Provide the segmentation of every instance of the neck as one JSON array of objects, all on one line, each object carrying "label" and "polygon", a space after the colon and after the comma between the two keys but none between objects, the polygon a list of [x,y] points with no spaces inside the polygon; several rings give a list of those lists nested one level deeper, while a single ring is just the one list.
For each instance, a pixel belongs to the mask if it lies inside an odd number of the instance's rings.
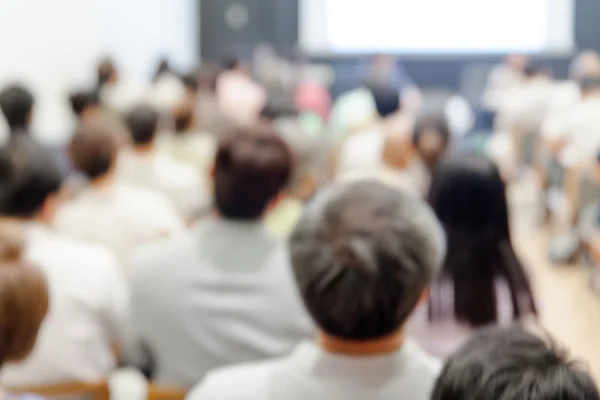
[{"label": "neck", "polygon": [[101,188],[111,185],[114,180],[114,172],[110,171],[104,175],[89,181],[89,186],[93,188]]},{"label": "neck", "polygon": [[318,336],[318,341],[321,347],[328,352],[338,354],[353,356],[374,356],[390,354],[398,350],[404,344],[404,331],[401,329],[396,332],[388,336],[382,338],[366,341],[346,340],[333,337],[321,331]]},{"label": "neck", "polygon": [[150,153],[152,152],[154,147],[153,144],[154,143],[146,143],[148,144],[143,144],[135,145],[134,148],[135,152],[139,153],[143,153],[145,154]]}]

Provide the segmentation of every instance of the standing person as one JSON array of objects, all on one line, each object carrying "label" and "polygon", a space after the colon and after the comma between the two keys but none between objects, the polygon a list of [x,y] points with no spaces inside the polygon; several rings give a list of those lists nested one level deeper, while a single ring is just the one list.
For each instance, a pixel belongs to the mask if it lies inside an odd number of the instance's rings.
[{"label": "standing person", "polygon": [[[114,255],[105,248],[81,242],[54,231],[50,227],[59,200],[58,193],[62,183],[61,175],[57,167],[44,151],[37,147],[21,143],[17,146],[0,150],[0,161],[3,165],[0,185],[3,194],[0,203],[1,221],[5,223],[12,222],[21,233],[25,247],[23,258],[28,262],[39,267],[46,276],[50,295],[49,311],[33,350],[24,360],[4,365],[1,378],[2,385],[12,387],[34,387],[71,382],[98,382],[107,378],[116,368],[118,361],[114,352],[115,348],[122,346],[125,336],[123,332],[128,315],[127,289]],[[20,319],[10,319],[10,325],[19,323]],[[28,313],[36,311],[33,307]]]},{"label": "standing person", "polygon": [[130,351],[132,360],[141,366],[152,370],[152,378],[160,384],[188,388],[195,384],[211,369],[239,362],[258,360],[288,354],[300,340],[310,337],[314,332],[294,286],[284,244],[269,235],[262,220],[275,205],[290,176],[292,161],[290,151],[280,137],[273,130],[257,129],[237,132],[221,141],[216,155],[214,175],[214,213],[191,231],[170,241],[139,250],[133,262],[132,297],[132,324],[139,346]]},{"label": "standing person", "polygon": [[593,379],[581,364],[567,359],[566,353],[548,339],[544,340],[519,328],[508,329],[488,330],[476,336],[449,359],[437,381],[431,400],[506,400],[510,399],[529,400],[600,400],[598,389]]},{"label": "standing person", "polygon": [[208,189],[205,185],[201,186],[200,181],[202,177],[197,174],[196,169],[190,165],[178,161],[157,149],[157,133],[159,118],[159,113],[153,108],[149,106],[137,106],[126,116],[126,124],[129,130],[133,147],[120,150],[117,169],[118,176],[121,181],[159,192],[170,200],[185,221],[190,221],[199,215],[201,211],[207,211],[210,200]]},{"label": "standing person", "polygon": [[77,238],[105,245],[116,253],[122,263],[126,262],[131,252],[135,247],[160,238],[169,236],[183,230],[184,223],[169,200],[160,193],[119,182],[117,172],[117,162],[118,146],[113,126],[110,122],[100,119],[80,126],[71,141],[69,150],[74,168],[87,177],[88,184],[79,195],[59,209],[53,223],[59,231]]},{"label": "standing person", "polygon": [[459,154],[441,163],[434,174],[429,195],[429,202],[445,230],[447,238],[447,252],[439,278],[431,282],[429,306],[424,307],[416,314],[412,331],[432,353],[446,357],[468,338],[473,330],[489,325],[509,325],[524,318],[538,315],[528,275],[513,248],[510,235],[507,203],[504,183],[496,166],[484,156],[476,154]]},{"label": "standing person", "polygon": [[449,149],[451,136],[449,128],[447,123],[443,117],[425,117],[419,119],[415,125],[413,132],[412,140],[416,155],[410,166],[410,170],[414,180],[419,186],[420,193],[425,197],[428,193],[432,175],[437,166],[445,156]]},{"label": "standing person", "polygon": [[[25,250],[19,232],[10,223],[0,222],[0,319],[11,323],[3,323],[0,327],[0,355],[0,364],[4,367],[20,362],[29,355],[35,346],[40,328],[49,309],[49,297],[47,281],[43,273],[37,268],[24,259],[23,254]],[[36,396],[25,394],[11,393],[3,383],[0,391],[2,399],[13,400],[43,400]]]},{"label": "standing person", "polygon": [[525,70],[529,63],[529,57],[523,54],[510,54],[505,57],[502,63],[496,66],[490,71],[482,100],[483,108],[493,116],[498,110],[498,108],[505,99],[507,94],[512,90],[520,86],[525,79]]},{"label": "standing person", "polygon": [[219,400],[243,398],[247,400],[278,399],[294,400],[317,399],[337,400],[392,399],[428,400],[441,366],[439,361],[429,356],[414,342],[405,336],[404,325],[418,303],[426,297],[427,287],[443,257],[443,234],[430,209],[420,201],[379,183],[371,181],[334,186],[320,193],[310,204],[290,240],[291,260],[296,281],[306,306],[319,329],[318,340],[300,344],[292,354],[285,358],[226,368],[211,373],[188,396],[188,400]]}]

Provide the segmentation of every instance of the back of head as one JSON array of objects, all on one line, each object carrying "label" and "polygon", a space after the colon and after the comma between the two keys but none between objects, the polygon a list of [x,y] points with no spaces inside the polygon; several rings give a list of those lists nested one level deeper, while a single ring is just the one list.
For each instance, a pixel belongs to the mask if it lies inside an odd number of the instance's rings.
[{"label": "back of head", "polygon": [[269,205],[286,185],[290,177],[292,165],[292,155],[286,144],[270,127],[262,126],[247,130],[237,131],[227,135],[220,141],[215,160],[214,185],[215,206],[220,214],[226,218],[236,220],[258,220],[264,213]]},{"label": "back of head", "polygon": [[18,85],[14,85],[7,87],[0,92],[0,108],[4,116],[11,131],[20,130],[27,130],[30,122],[34,101],[33,96],[29,90],[22,86]]},{"label": "back of head", "polygon": [[59,167],[48,151],[40,146],[35,142],[26,138],[14,140],[0,150],[0,190],[2,194],[0,202],[0,214],[16,218],[30,218],[40,212],[49,196],[58,194],[64,180]]},{"label": "back of head", "polygon": [[49,304],[49,294],[45,278],[42,272],[24,261],[22,255],[24,251],[19,229],[14,226],[7,226],[3,221],[0,225],[0,318],[3,322],[0,326],[0,365],[10,362],[20,361],[29,355],[35,344],[40,326],[48,310]]},{"label": "back of head", "polygon": [[327,334],[343,340],[370,340],[382,338],[397,332],[403,325],[415,307],[438,267],[443,255],[443,233],[429,208],[418,199],[405,195],[383,184],[373,181],[361,181],[349,184],[338,184],[322,191],[311,201],[290,240],[291,259],[296,280],[306,306],[318,326]]},{"label": "back of head", "polygon": [[194,104],[188,101],[184,101],[175,107],[173,111],[173,119],[175,132],[180,134],[190,130],[194,124],[195,111]]},{"label": "back of head", "polygon": [[154,141],[157,131],[158,126],[159,114],[154,108],[146,105],[140,105],[133,108],[128,114],[126,118],[126,123],[130,133],[132,141],[135,146],[151,144]]},{"label": "back of head", "polygon": [[84,112],[91,107],[96,107],[100,105],[99,95],[94,91],[76,91],[69,96],[69,101],[72,109],[75,115],[79,118],[81,118]]},{"label": "back of head", "polygon": [[438,379],[431,400],[599,400],[600,396],[593,380],[581,366],[567,359],[564,353],[557,349],[554,345],[518,328],[507,330],[489,330],[478,334],[449,359]]},{"label": "back of head", "polygon": [[107,58],[100,61],[97,68],[97,81],[98,88],[102,88],[106,84],[114,80],[116,76],[117,72],[116,66],[112,60]]},{"label": "back of head", "polygon": [[[509,229],[508,209],[504,183],[497,168],[494,163],[481,154],[459,154],[441,162],[433,175],[429,196],[429,202],[443,226],[447,235],[448,249],[442,272],[442,278],[454,282],[454,315],[457,319],[475,326],[497,322],[497,311],[495,291],[495,281],[499,278],[504,279],[511,289],[512,294],[514,317],[518,318],[527,312],[536,312],[529,283],[522,266],[515,254],[511,243]],[[431,295],[433,299],[440,294],[432,287]],[[434,310],[431,314],[435,318],[442,318]],[[528,299],[527,306],[522,300],[525,295]],[[431,304],[437,303],[432,299]]]},{"label": "back of head", "polygon": [[373,97],[376,109],[378,114],[382,119],[393,115],[400,111],[400,96],[398,90],[393,87],[393,86],[376,84],[378,85],[369,85],[368,88]]},{"label": "back of head", "polygon": [[118,149],[117,137],[115,127],[110,121],[98,118],[86,123],[80,124],[71,140],[69,150],[73,166],[80,172],[87,176],[88,179],[96,179],[104,176],[109,173],[115,161]]}]

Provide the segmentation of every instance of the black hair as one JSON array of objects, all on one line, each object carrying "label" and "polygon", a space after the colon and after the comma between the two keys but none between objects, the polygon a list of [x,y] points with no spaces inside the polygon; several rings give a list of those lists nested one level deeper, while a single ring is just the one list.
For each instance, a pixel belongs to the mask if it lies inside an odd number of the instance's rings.
[{"label": "black hair", "polygon": [[382,118],[390,116],[399,111],[401,106],[400,97],[398,90],[391,86],[378,84],[368,85],[368,90],[370,91],[373,98],[378,115]]},{"label": "black hair", "polygon": [[262,216],[270,202],[284,189],[290,179],[293,157],[289,148],[277,133],[270,128],[262,126],[241,131],[237,131],[225,136],[220,142],[215,159],[214,186],[215,205],[220,214],[226,218],[237,220],[257,220]]},{"label": "black hair", "polygon": [[186,74],[182,76],[182,82],[185,88],[190,91],[194,93],[198,91],[198,78],[193,74]]},{"label": "black hair", "polygon": [[[414,128],[412,138],[414,147],[419,155],[431,172],[446,153],[450,140],[450,130],[447,122],[445,118],[441,116],[422,116],[417,121]],[[423,146],[424,136],[430,132],[432,132],[439,136],[440,142],[440,147],[435,149],[424,148]]]},{"label": "black hair", "polygon": [[421,201],[378,182],[369,180],[346,184],[339,184],[321,191],[309,204],[289,241],[293,271],[304,302],[314,321],[327,335],[346,340],[374,340],[393,334],[404,325],[438,268],[443,255],[442,231],[429,207]]},{"label": "black hair", "polygon": [[600,396],[595,382],[582,366],[569,360],[564,353],[549,339],[545,341],[520,328],[485,330],[474,337],[448,360],[435,385],[431,400],[600,400]]},{"label": "black hair", "polygon": [[34,104],[34,98],[30,91],[26,88],[20,85],[10,85],[0,92],[0,108],[4,116],[11,131],[20,130],[27,131]]},{"label": "black hair", "polygon": [[63,177],[58,164],[54,158],[49,154],[47,149],[42,148],[39,144],[27,137],[18,137],[9,141],[7,145],[0,149],[0,189],[2,193],[0,203],[0,212],[4,215],[19,218],[30,218],[41,210],[48,196],[58,193],[63,182]]},{"label": "black hair", "polygon": [[79,119],[83,112],[89,107],[99,106],[100,102],[98,94],[96,91],[76,91],[69,96],[69,102],[71,106],[73,112]]},{"label": "black hair", "polygon": [[[483,155],[472,153],[456,155],[441,162],[434,172],[428,200],[445,230],[447,237],[447,254],[442,269],[440,280],[432,284],[429,311],[430,321],[454,317],[458,321],[477,327],[498,322],[496,285],[499,280],[504,281],[510,289],[514,320],[526,315],[537,313],[530,282],[523,266],[514,251],[510,236],[508,209],[504,183],[495,164]],[[443,296],[443,286],[448,282],[452,282],[454,295],[453,315],[444,315],[441,304],[447,301]]]},{"label": "black hair", "polygon": [[106,84],[110,81],[117,72],[116,66],[115,66],[113,61],[109,58],[105,58],[99,62],[97,69],[97,86],[96,88],[98,92]]},{"label": "black hair", "polygon": [[126,117],[126,123],[128,128],[134,145],[143,145],[151,143],[155,138],[158,126],[159,114],[154,108],[145,105],[141,105],[133,108]]}]

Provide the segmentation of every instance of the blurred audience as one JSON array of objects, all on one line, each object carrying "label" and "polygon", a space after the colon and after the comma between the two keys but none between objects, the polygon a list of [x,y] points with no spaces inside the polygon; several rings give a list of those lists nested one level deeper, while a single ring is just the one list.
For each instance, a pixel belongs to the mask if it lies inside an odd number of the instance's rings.
[{"label": "blurred audience", "polygon": [[469,337],[471,331],[490,324],[507,325],[530,316],[535,318],[537,310],[528,276],[512,245],[509,227],[508,209],[504,183],[496,166],[483,156],[475,154],[462,154],[442,162],[434,173],[429,196],[429,201],[446,234],[447,242],[447,252],[440,275],[431,283],[429,304],[417,313],[412,326],[414,334],[431,353],[444,357],[448,356]]},{"label": "blurred audience", "polygon": [[273,398],[290,400],[319,399],[379,399],[404,398],[413,400],[428,399],[440,366],[440,362],[425,353],[419,346],[404,336],[404,325],[416,305],[426,298],[428,285],[443,258],[442,232],[431,211],[419,201],[384,185],[371,181],[334,186],[320,193],[309,206],[290,240],[291,259],[295,278],[305,304],[319,329],[318,341],[300,343],[292,354],[282,359],[226,368],[212,373],[189,394],[189,400],[245,398],[249,400]]},{"label": "blurred audience", "polygon": [[136,107],[127,114],[126,121],[131,136],[133,147],[121,150],[118,160],[117,173],[120,180],[129,184],[139,186],[159,192],[170,200],[185,221],[191,221],[203,211],[207,211],[209,206],[210,198],[206,185],[200,186],[200,177],[193,166],[179,161],[159,150],[156,145],[159,114],[153,107],[141,105]]},{"label": "blurred audience", "polygon": [[[2,200],[0,201],[1,223],[14,225],[15,234],[20,236],[25,246],[23,256],[25,261],[39,267],[46,277],[50,295],[49,310],[32,353],[27,357],[20,357],[5,365],[2,374],[2,385],[12,387],[38,387],[44,385],[77,382],[98,382],[108,377],[117,366],[117,356],[113,350],[122,344],[125,336],[123,332],[128,315],[127,291],[114,255],[104,248],[71,239],[53,230],[50,226],[60,199],[59,195],[62,179],[59,169],[44,151],[27,143],[21,143],[17,146],[0,150]],[[45,313],[47,299],[39,294],[30,301],[40,302],[19,316],[15,315],[8,325],[17,324],[26,316],[34,321]],[[33,340],[29,334],[21,340]]]},{"label": "blurred audience", "polygon": [[[0,319],[5,322],[0,326],[0,335],[2,339],[0,345],[0,364],[4,367],[20,362],[29,355],[35,346],[39,330],[49,307],[49,295],[46,279],[43,273],[24,259],[25,245],[19,231],[13,224],[2,221],[0,225]],[[16,393],[5,385],[4,379],[2,385],[2,395],[4,399],[27,400],[43,400],[37,396]]]},{"label": "blurred audience", "polygon": [[4,116],[10,131],[10,136],[13,136],[22,134],[27,135],[31,134],[30,129],[34,104],[34,97],[28,89],[20,85],[15,84],[7,87],[0,92],[0,109]]},{"label": "blurred audience", "polygon": [[153,380],[161,384],[186,388],[196,383],[211,369],[239,362],[259,360],[288,354],[299,340],[312,337],[313,327],[304,311],[293,283],[285,246],[270,236],[263,224],[263,218],[277,203],[291,173],[293,156],[282,139],[269,128],[257,130],[239,131],[222,139],[217,152],[214,173],[214,213],[190,231],[172,240],[140,250],[133,261],[132,298],[132,322],[138,345],[129,352],[136,363],[150,370]]},{"label": "blurred audience", "polygon": [[121,262],[125,263],[131,251],[137,246],[163,237],[167,237],[182,230],[183,226],[182,220],[169,200],[161,194],[148,189],[126,184],[118,180],[117,169],[118,146],[113,123],[100,119],[79,126],[70,143],[69,150],[74,167],[88,179],[88,186],[73,199],[59,208],[53,224],[58,230],[74,237],[102,244],[115,251]]},{"label": "blurred audience", "polygon": [[168,113],[179,103],[185,98],[186,93],[186,89],[181,78],[173,69],[167,59],[162,59],[157,66],[153,79],[151,88],[148,96],[151,104],[162,113]]},{"label": "blurred audience", "polygon": [[436,167],[445,156],[449,149],[451,140],[449,127],[444,118],[440,117],[422,117],[417,120],[413,131],[412,142],[415,150],[416,156],[410,167],[410,170],[415,183],[419,186],[419,190],[424,197],[428,193],[431,180],[431,176]]},{"label": "blurred audience", "polygon": [[518,88],[522,84],[525,79],[525,70],[529,62],[529,57],[523,54],[510,54],[505,57],[502,63],[492,69],[488,77],[487,85],[484,91],[482,104],[486,110],[492,113],[497,112],[500,105],[505,99],[512,89]]},{"label": "blurred audience", "polygon": [[92,91],[85,91],[76,91],[69,96],[69,100],[73,113],[80,122],[84,122],[97,117],[101,112],[100,100],[97,93]]},{"label": "blurred audience", "polygon": [[449,359],[436,383],[431,400],[505,400],[509,399],[538,400],[599,400],[600,396],[595,382],[583,366],[568,359],[566,354],[553,343],[538,337],[519,328],[506,330],[487,330],[477,335]]}]

